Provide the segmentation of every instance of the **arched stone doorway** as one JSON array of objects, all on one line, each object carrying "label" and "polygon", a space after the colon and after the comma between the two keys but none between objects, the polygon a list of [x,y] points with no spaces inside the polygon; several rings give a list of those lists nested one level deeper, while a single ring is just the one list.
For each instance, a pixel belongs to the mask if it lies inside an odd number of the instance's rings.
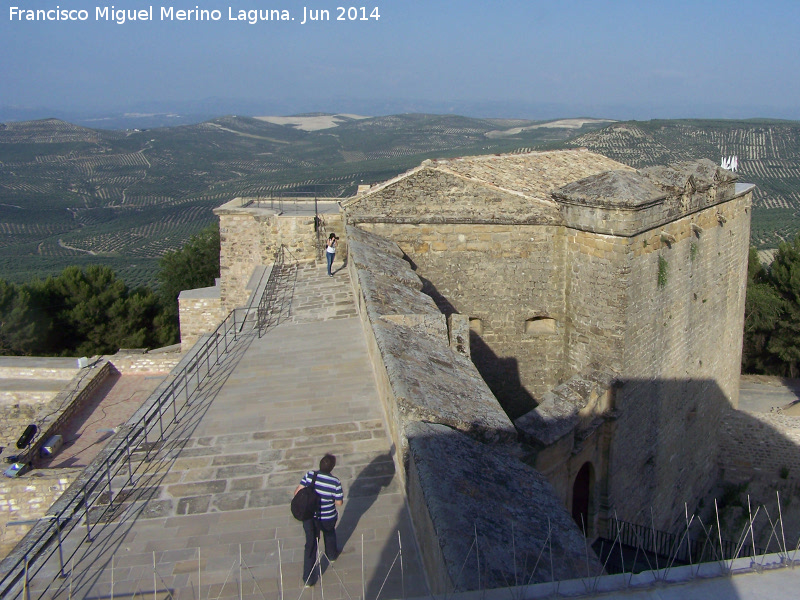
[{"label": "arched stone doorway", "polygon": [[579,528],[588,536],[593,535],[593,514],[592,505],[595,480],[594,468],[589,461],[583,464],[575,478],[573,486],[572,501],[572,516]]}]

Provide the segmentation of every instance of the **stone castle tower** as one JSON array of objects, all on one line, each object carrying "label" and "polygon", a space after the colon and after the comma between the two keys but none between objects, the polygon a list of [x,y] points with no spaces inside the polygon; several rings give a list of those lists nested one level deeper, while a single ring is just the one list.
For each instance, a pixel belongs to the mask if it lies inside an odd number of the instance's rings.
[{"label": "stone castle tower", "polygon": [[536,468],[547,475],[575,516],[596,525],[612,507],[622,519],[635,520],[642,507],[662,506],[656,526],[666,530],[713,485],[718,448],[716,422],[722,406],[737,406],[750,219],[751,187],[737,184],[735,175],[706,160],[637,171],[599,155],[582,150],[430,161],[343,204],[347,222],[397,242],[443,312],[469,316],[472,360],[527,442],[537,449]]}]

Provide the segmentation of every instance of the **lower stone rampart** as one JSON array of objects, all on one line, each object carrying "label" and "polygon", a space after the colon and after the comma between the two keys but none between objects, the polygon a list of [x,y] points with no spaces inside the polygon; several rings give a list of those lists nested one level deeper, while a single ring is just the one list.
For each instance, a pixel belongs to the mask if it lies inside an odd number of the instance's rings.
[{"label": "lower stone rampart", "polygon": [[765,478],[774,482],[780,479],[800,483],[800,417],[791,416],[780,413],[762,413],[739,410],[729,410],[720,421],[720,451],[718,455],[718,464],[726,481],[746,481],[754,477]]},{"label": "lower stone rampart", "polygon": [[[421,292],[422,285],[397,246],[385,239],[353,227],[347,227],[350,252],[348,264],[388,426],[396,449],[395,458],[408,500],[431,586],[436,593],[500,586],[515,578],[512,541],[520,552],[534,556],[553,554],[560,579],[601,572],[602,568],[590,550],[587,558],[585,540],[565,509],[560,497],[541,474],[514,457],[517,431],[467,355],[451,344],[446,321],[431,298]],[[477,533],[481,545],[480,572],[462,567]],[[542,569],[539,574],[529,573],[532,582],[549,580],[551,571]]]},{"label": "lower stone rampart", "polygon": [[182,291],[178,298],[181,348],[184,352],[191,348],[201,335],[212,332],[224,317],[222,309],[219,286],[208,287]]},{"label": "lower stone rampart", "polygon": [[600,575],[603,569],[599,561],[587,555],[586,542],[545,477],[501,449],[483,444],[446,426],[415,421],[406,427],[410,452],[408,498],[433,593],[503,587],[514,581],[534,583]]},{"label": "lower stone rampart", "polygon": [[34,421],[37,425],[39,430],[34,440],[19,456],[18,462],[36,464],[39,458],[40,449],[51,436],[61,433],[62,428],[77,411],[81,409],[92,394],[102,383],[116,371],[113,365],[107,360],[100,358],[81,370],[64,390],[57,395],[36,417]]},{"label": "lower stone rampart", "polygon": [[154,351],[139,353],[133,353],[129,351],[121,350],[116,354],[104,357],[110,361],[115,369],[122,374],[155,375],[167,375],[183,359],[180,349],[177,344],[172,352],[158,352]]},{"label": "lower stone rampart", "polygon": [[26,534],[30,530],[31,525],[7,525],[11,521],[30,521],[42,518],[54,501],[58,499],[76,477],[82,472],[83,468],[59,469],[55,472],[47,471],[36,471],[34,476],[22,478],[8,478],[0,476],[0,558],[5,557]]}]

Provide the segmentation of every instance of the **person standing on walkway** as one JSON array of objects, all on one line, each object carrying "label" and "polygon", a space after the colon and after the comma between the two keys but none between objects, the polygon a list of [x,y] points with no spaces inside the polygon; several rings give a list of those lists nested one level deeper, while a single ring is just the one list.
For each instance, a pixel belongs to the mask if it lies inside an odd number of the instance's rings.
[{"label": "person standing on walkway", "polygon": [[327,241],[326,253],[327,265],[327,271],[329,276],[333,277],[332,268],[333,261],[335,256],[336,248],[339,238],[334,234],[336,233],[331,233]]},{"label": "person standing on walkway", "polygon": [[303,581],[306,586],[314,585],[316,581],[314,570],[317,560],[317,551],[318,539],[321,531],[324,537],[325,554],[329,562],[335,561],[339,554],[335,528],[338,517],[337,507],[343,505],[343,490],[340,480],[331,474],[336,462],[335,456],[327,454],[320,460],[318,472],[314,483],[315,471],[308,471],[294,491],[295,496],[302,488],[313,484],[320,499],[319,509],[314,518],[303,521],[303,525],[306,537],[305,546],[303,574]]}]

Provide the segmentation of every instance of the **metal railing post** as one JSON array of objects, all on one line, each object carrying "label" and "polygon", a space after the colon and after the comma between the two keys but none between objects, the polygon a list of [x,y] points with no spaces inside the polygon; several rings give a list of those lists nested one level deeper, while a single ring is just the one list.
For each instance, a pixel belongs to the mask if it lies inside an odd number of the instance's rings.
[{"label": "metal railing post", "polygon": [[28,558],[27,553],[24,557],[24,594],[25,600],[30,600],[29,578],[28,571]]},{"label": "metal railing post", "polygon": [[85,515],[87,531],[87,541],[92,542],[90,521],[89,506],[88,499],[85,486],[82,491],[83,491],[83,495],[85,510]]},{"label": "metal railing post", "polygon": [[61,533],[60,520],[58,515],[55,516],[56,525],[58,540],[59,563],[60,565],[60,578],[66,578],[66,574],[64,570],[64,566],[62,544],[62,538]]},{"label": "metal railing post", "polygon": [[128,462],[129,479],[130,485],[134,485],[134,481],[132,471],[132,459],[131,455],[129,434],[127,431],[125,435],[127,462]]},{"label": "metal railing post", "polygon": [[110,471],[110,465],[107,457],[105,462],[108,486],[109,501],[109,505],[112,500],[112,483]]},{"label": "metal railing post", "polygon": [[183,370],[183,378],[184,382],[185,392],[186,403],[187,407],[191,405],[189,390],[189,386],[188,373],[185,367]]},{"label": "metal railing post", "polygon": [[159,439],[162,443],[164,440],[164,435],[161,403],[159,402],[156,408],[157,408],[158,416],[160,431],[160,437]]}]

